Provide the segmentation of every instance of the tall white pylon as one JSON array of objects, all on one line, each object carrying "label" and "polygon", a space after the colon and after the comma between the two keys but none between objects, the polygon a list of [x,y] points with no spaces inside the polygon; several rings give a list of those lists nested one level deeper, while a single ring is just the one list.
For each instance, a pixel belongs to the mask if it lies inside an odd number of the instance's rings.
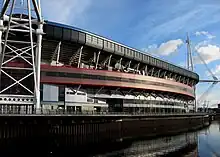
[{"label": "tall white pylon", "polygon": [[187,32],[187,37],[186,41],[187,45],[187,69],[191,71],[194,71],[193,61],[192,54],[191,45],[188,33]]},{"label": "tall white pylon", "polygon": [[0,80],[0,105],[4,104],[31,105],[35,105],[36,110],[40,108],[40,71],[41,55],[41,51],[43,28],[43,20],[41,15],[41,11],[40,0],[4,0],[1,10],[0,19]]},{"label": "tall white pylon", "polygon": [[[187,32],[187,37],[186,41],[187,47],[187,69],[191,71],[194,71],[193,59],[192,54],[191,44],[188,33]],[[196,94],[196,86],[192,87],[194,88],[194,94],[195,98],[194,103],[194,110],[196,113],[197,109]]]}]

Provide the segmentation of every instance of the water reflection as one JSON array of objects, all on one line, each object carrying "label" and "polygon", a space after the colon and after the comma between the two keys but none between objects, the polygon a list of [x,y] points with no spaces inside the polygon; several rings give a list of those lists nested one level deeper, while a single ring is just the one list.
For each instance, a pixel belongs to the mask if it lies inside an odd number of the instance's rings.
[{"label": "water reflection", "polygon": [[133,142],[128,148],[124,148],[124,149],[103,154],[96,155],[96,157],[131,157],[156,157],[160,156],[161,157],[165,156],[184,157],[220,157],[220,121],[215,121],[217,122],[214,122],[207,128],[197,132],[186,133],[181,135],[169,137],[159,138],[154,140],[150,140],[137,142]]},{"label": "water reflection", "polygon": [[132,157],[134,156],[145,157],[164,156],[170,154],[170,152],[177,152],[183,149],[190,148],[191,148],[195,149],[197,144],[197,137],[198,137],[196,132],[192,133],[188,133],[176,136],[160,138],[159,139],[143,141],[138,142],[134,142],[129,148],[126,148],[122,150],[116,151],[113,152],[100,155],[97,155],[97,157],[102,157],[121,156]]},{"label": "water reflection", "polygon": [[204,130],[198,132],[198,148],[199,156],[202,157],[220,157],[220,121],[216,121],[211,124],[210,127]]}]

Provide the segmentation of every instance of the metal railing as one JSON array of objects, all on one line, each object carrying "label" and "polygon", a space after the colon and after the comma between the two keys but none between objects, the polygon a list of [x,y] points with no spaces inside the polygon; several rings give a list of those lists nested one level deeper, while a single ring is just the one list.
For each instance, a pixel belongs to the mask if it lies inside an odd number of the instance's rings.
[{"label": "metal railing", "polygon": [[176,112],[170,113],[164,113],[156,112],[158,113],[142,112],[104,112],[86,111],[78,112],[80,111],[75,111],[59,110],[41,109],[39,110],[18,110],[11,110],[3,111],[5,110],[0,110],[0,115],[46,115],[54,115],[77,116],[176,116],[182,116],[187,115],[185,116],[198,115],[207,115],[207,113],[174,113]]}]

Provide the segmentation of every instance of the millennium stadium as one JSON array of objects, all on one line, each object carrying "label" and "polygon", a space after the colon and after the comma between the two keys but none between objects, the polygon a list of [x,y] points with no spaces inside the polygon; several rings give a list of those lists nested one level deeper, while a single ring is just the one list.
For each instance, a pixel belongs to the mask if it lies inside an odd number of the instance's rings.
[{"label": "millennium stadium", "polygon": [[73,112],[84,112],[89,111],[96,112],[161,113],[179,113],[192,112],[195,108],[195,95],[194,88],[199,80],[199,76],[193,72],[168,62],[136,49],[79,28],[49,21],[43,21],[37,13],[36,19],[26,15],[16,14],[9,16],[2,14],[0,23],[1,49],[1,59],[0,66],[1,70],[0,99],[0,111],[23,110],[30,112],[37,108],[54,110],[63,109]]}]

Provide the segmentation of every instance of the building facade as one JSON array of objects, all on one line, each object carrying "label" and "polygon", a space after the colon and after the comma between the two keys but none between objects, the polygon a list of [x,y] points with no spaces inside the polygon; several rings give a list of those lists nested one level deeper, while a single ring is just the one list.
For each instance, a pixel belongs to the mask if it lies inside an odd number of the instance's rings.
[{"label": "building facade", "polygon": [[[196,73],[167,62],[148,54],[95,34],[81,29],[52,22],[47,21],[44,25],[44,32],[42,44],[41,69],[41,97],[41,108],[53,110],[61,109],[65,109],[71,112],[114,112],[147,113],[168,113],[175,112],[180,113],[193,111],[195,98],[194,87],[199,82],[199,77]],[[0,95],[0,106],[1,110],[19,110],[24,107],[26,111],[32,111],[34,107],[31,99],[21,99],[16,97],[17,93],[24,95],[28,95],[28,91],[22,90],[19,84],[12,89],[3,91]],[[24,74],[28,75],[28,71],[22,71],[18,69],[27,69],[31,66],[24,63],[21,58],[16,58],[5,63],[4,67],[15,67],[19,70],[10,71],[10,68],[5,68],[5,71],[17,79]],[[0,88],[3,89],[9,86],[13,83],[8,80],[8,76],[3,73],[1,76],[1,84]],[[29,89],[33,88],[33,78],[28,76],[25,80]],[[25,38],[18,33],[14,36],[8,36],[13,39],[18,38]],[[9,94],[15,95],[13,99],[3,96]]]}]

